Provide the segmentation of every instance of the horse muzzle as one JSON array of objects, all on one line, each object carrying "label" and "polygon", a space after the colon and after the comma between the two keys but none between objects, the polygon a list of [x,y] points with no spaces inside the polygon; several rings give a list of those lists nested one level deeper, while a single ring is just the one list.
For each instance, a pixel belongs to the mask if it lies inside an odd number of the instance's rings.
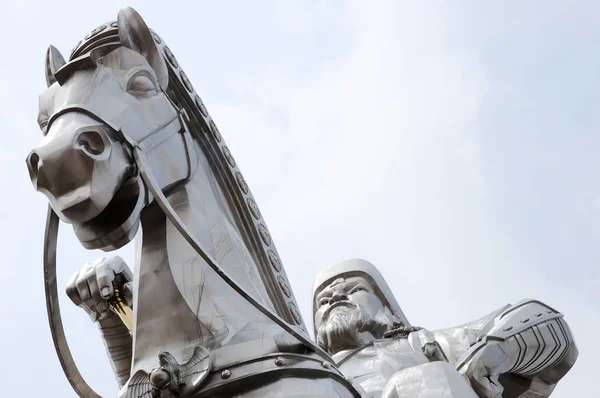
[{"label": "horse muzzle", "polygon": [[83,223],[97,217],[108,205],[124,180],[130,175],[133,167],[129,157],[120,145],[114,145],[107,133],[101,126],[92,126],[65,137],[57,137],[34,149],[26,159],[31,181],[36,190],[46,195],[52,208],[64,222],[74,224]]}]

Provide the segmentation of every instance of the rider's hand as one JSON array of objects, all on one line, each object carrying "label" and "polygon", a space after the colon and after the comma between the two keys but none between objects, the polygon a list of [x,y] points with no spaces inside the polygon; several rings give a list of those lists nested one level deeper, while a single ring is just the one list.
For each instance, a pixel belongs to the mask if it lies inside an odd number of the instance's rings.
[{"label": "rider's hand", "polygon": [[504,388],[499,381],[499,376],[506,371],[507,364],[512,361],[513,353],[509,346],[502,342],[488,341],[486,345],[475,353],[469,361],[459,369],[459,372],[465,376],[479,396],[487,398],[501,398],[503,393]]},{"label": "rider's hand", "polygon": [[66,288],[66,292],[70,299],[78,306],[82,307],[94,322],[109,314],[109,306],[108,302],[114,295],[114,289],[118,288],[122,295],[129,302],[132,295],[132,274],[126,263],[119,256],[108,258],[101,258],[87,264],[76,272],[69,282]]}]

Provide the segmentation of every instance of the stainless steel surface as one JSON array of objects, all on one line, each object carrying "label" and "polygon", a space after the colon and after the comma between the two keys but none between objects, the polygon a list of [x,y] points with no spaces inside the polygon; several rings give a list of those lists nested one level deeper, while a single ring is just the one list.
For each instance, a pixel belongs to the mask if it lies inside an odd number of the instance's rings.
[{"label": "stainless steel surface", "polygon": [[313,300],[315,333],[318,343],[332,355],[342,373],[359,385],[367,397],[471,397],[506,398],[549,397],[556,384],[575,363],[578,353],[571,332],[562,315],[545,304],[534,300],[525,300],[514,305],[508,305],[478,320],[453,328],[431,331],[418,327],[410,326],[383,277],[373,265],[363,260],[353,259],[328,267],[318,274],[314,285]]},{"label": "stainless steel surface", "polygon": [[[141,224],[141,242],[133,275],[119,258],[102,259],[89,263],[74,276],[67,289],[70,299],[85,310],[101,329],[119,385],[128,380],[120,395],[135,395],[141,379],[151,384],[153,396],[204,396],[214,377],[223,380],[224,370],[214,371],[191,389],[188,383],[167,385],[181,364],[191,364],[199,347],[210,353],[211,362],[234,369],[242,361],[260,361],[275,355],[285,360],[274,363],[277,372],[250,372],[241,384],[233,371],[227,392],[236,396],[287,396],[293,391],[308,396],[359,396],[336,368],[313,365],[331,359],[308,336],[283,268],[263,218],[221,134],[163,39],[148,29],[140,16],[130,7],[120,11],[117,21],[95,28],[73,50],[68,63],[53,46],[47,51],[46,64],[47,89],[40,98],[39,122],[45,139],[29,154],[27,162],[33,186],[47,196],[54,214],[73,226],[76,235],[85,248],[111,251],[131,242]],[[55,284],[48,283],[49,312],[58,353],[66,373],[80,396],[96,396],[79,374],[64,342]],[[128,302],[133,312],[133,334],[109,308],[115,292],[127,290],[133,278],[133,292]],[[54,281],[57,219],[48,229],[49,281]],[[103,324],[119,320],[118,344],[113,344]],[[304,354],[312,359],[288,368],[286,354]],[[172,365],[167,369],[161,361],[166,357]]]}]

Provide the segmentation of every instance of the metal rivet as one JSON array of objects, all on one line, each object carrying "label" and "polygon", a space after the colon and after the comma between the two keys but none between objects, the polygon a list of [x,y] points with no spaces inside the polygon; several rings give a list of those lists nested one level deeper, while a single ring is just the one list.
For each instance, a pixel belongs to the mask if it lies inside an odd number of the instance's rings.
[{"label": "metal rivet", "polygon": [[322,367],[326,369],[330,369],[332,364],[327,361],[323,361],[322,363]]},{"label": "metal rivet", "polygon": [[504,328],[503,331],[509,331],[513,329],[513,328],[511,325],[510,327]]},{"label": "metal rivet", "polygon": [[292,293],[290,288],[284,278],[280,275],[277,276],[277,277],[279,285],[283,293],[289,298],[291,298]]},{"label": "metal rivet", "polygon": [[[280,272],[282,268],[281,262],[275,252],[271,250],[269,250],[268,254],[269,260],[274,269],[278,272]],[[246,190],[245,193],[247,193]]]},{"label": "metal rivet", "polygon": [[528,317],[527,319],[522,320],[521,323],[525,323],[529,321]]},{"label": "metal rivet", "polygon": [[248,194],[249,191],[248,186],[240,172],[237,172],[236,175],[236,179],[239,185],[241,190],[246,194]]},{"label": "metal rivet", "polygon": [[167,59],[171,64],[174,68],[178,68],[178,63],[170,49],[166,46],[163,49],[163,51]]},{"label": "metal rivet", "polygon": [[228,147],[224,145],[222,149],[224,156],[231,167],[234,168],[236,165],[235,159],[233,157]]},{"label": "metal rivet", "polygon": [[195,100],[196,104],[200,110],[200,111],[205,118],[206,116],[207,118],[208,114],[207,110],[201,99],[198,95],[196,95]]},{"label": "metal rivet", "polygon": [[353,383],[353,378],[351,377],[346,377],[345,379],[351,386]]},{"label": "metal rivet", "polygon": [[250,210],[252,214],[256,219],[256,220],[260,220],[261,216],[260,210],[259,209],[256,203],[253,199],[249,197],[247,200],[247,203]]},{"label": "metal rivet", "polygon": [[193,86],[184,71],[180,71],[180,76],[186,89],[190,92],[193,92],[194,90]]},{"label": "metal rivet", "polygon": [[258,228],[259,229],[259,233],[265,245],[269,246],[272,244],[272,240],[269,233],[267,229],[264,225],[260,224]]},{"label": "metal rivet", "polygon": [[229,379],[227,378],[231,377],[231,373],[232,374],[230,370],[226,369],[221,372],[221,375],[222,379]]},{"label": "metal rivet", "polygon": [[275,360],[275,364],[278,366],[284,366],[286,364],[286,360],[282,357],[277,357]]},{"label": "metal rivet", "polygon": [[534,315],[537,317],[539,317],[543,315],[543,313],[539,313]]},{"label": "metal rivet", "polygon": [[222,137],[214,121],[211,119],[209,124],[214,136],[217,141],[217,142],[221,142],[222,138]]},{"label": "metal rivet", "polygon": [[297,324],[302,324],[302,319],[300,313],[295,304],[293,301],[289,301],[291,302],[288,302],[288,307],[293,317]]}]

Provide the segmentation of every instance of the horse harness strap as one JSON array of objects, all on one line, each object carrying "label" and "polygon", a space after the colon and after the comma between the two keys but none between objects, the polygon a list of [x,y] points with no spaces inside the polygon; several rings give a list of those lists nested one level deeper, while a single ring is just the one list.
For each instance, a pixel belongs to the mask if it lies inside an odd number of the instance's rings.
[{"label": "horse harness strap", "polygon": [[[169,121],[148,134],[143,139],[138,142],[134,140],[120,127],[98,115],[83,104],[75,104],[64,107],[53,114],[49,119],[46,131],[49,131],[51,124],[61,115],[71,112],[77,112],[82,113],[107,126],[115,133],[125,140],[132,148],[139,148],[145,155],[162,144],[176,134],[181,133],[186,153],[186,159],[188,166],[188,172],[186,178],[175,183],[175,186],[180,188],[186,185],[191,179],[195,173],[197,166],[197,157],[192,156],[192,149],[194,147],[190,131],[187,124],[190,120],[185,109],[177,107],[175,103],[167,97],[169,101],[177,111],[177,115]],[[169,189],[168,195],[172,194],[175,190]]]}]

